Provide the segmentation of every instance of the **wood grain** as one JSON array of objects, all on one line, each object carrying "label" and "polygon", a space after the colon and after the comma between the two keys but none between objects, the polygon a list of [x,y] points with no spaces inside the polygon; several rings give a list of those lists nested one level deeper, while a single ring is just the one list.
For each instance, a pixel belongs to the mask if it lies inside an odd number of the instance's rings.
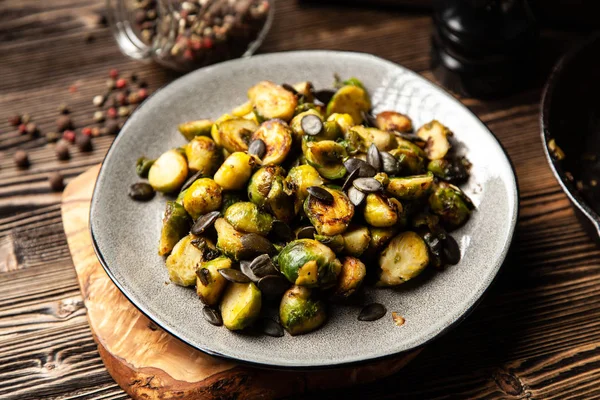
[{"label": "wood grain", "polygon": [[[2,0],[0,8],[0,398],[21,399],[123,399],[128,397],[111,379],[102,364],[86,320],[60,217],[60,194],[51,193],[45,178],[49,172],[61,170],[68,180],[101,161],[113,137],[95,139],[95,151],[89,155],[73,151],[72,161],[59,163],[43,140],[18,135],[6,121],[11,114],[29,112],[44,133],[54,128],[59,102],[70,104],[78,128],[92,122],[92,97],[102,91],[108,68],[115,67],[126,73],[137,70],[154,90],[177,76],[151,64],[139,64],[121,56],[107,29],[92,22],[103,3],[93,0],[55,0],[46,3],[33,0]],[[500,139],[516,167],[521,193],[521,212],[513,247],[498,279],[481,304],[459,327],[428,346],[417,359],[395,376],[373,384],[304,397],[314,399],[351,397],[375,399],[418,398],[600,399],[600,325],[600,252],[579,226],[567,200],[546,165],[539,137],[539,104],[541,85],[557,55],[577,39],[573,35],[548,31],[543,34],[544,51],[540,60],[540,71],[530,90],[491,102],[462,99]],[[277,18],[261,52],[319,48],[366,51],[407,66],[434,80],[428,68],[430,17],[413,11],[309,5],[285,0],[276,2]],[[11,157],[17,148],[27,149],[34,163],[29,170],[16,170]],[[84,40],[89,32],[97,39],[91,44]],[[68,87],[78,82],[78,91],[70,94]]]}]

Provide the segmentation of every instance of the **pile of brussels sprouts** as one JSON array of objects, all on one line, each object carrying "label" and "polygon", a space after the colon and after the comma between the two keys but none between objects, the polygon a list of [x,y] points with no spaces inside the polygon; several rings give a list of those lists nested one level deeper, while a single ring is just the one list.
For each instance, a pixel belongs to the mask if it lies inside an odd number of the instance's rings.
[{"label": "pile of brussels sprouts", "polygon": [[[167,202],[158,253],[165,257],[170,280],[177,285],[195,287],[200,300],[205,304],[204,315],[209,322],[233,330],[240,330],[260,325],[266,334],[283,336],[283,328],[293,335],[307,333],[320,327],[326,320],[326,302],[346,301],[359,292],[365,281],[380,287],[396,286],[416,277],[429,265],[439,268],[460,261],[460,250],[456,242],[447,232],[464,224],[474,206],[469,199],[456,185],[468,179],[470,163],[453,152],[451,131],[435,119],[414,131],[410,118],[392,110],[372,115],[369,95],[359,80],[353,78],[336,84],[336,90],[315,91],[310,82],[278,85],[268,81],[259,82],[248,90],[248,101],[215,120],[196,120],[179,125],[179,130],[189,142],[183,147],[167,151],[155,160],[141,158],[137,164],[138,175],[147,177],[152,190],[178,196]],[[279,322],[263,318],[272,304],[279,305]],[[377,305],[377,315],[360,315],[360,320],[373,320],[385,314],[385,307]]]}]

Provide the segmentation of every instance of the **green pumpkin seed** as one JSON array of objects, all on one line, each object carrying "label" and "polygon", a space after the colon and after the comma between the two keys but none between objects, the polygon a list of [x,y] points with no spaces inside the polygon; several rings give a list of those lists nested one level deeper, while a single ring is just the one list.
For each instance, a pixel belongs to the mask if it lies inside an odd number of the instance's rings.
[{"label": "green pumpkin seed", "polygon": [[301,119],[301,126],[304,133],[311,136],[315,136],[319,134],[323,129],[323,124],[320,118],[313,114],[308,114]]},{"label": "green pumpkin seed", "polygon": [[218,326],[222,326],[223,322],[222,323],[222,318],[219,311],[208,306],[203,307],[203,315],[206,320],[213,325]]},{"label": "green pumpkin seed", "polygon": [[261,332],[269,336],[276,337],[284,337],[284,331],[280,324],[269,318],[263,318],[256,322],[256,328]]},{"label": "green pumpkin seed", "polygon": [[385,315],[387,311],[386,307],[379,303],[371,303],[363,308],[358,316],[358,321],[373,321],[377,320],[381,318]]},{"label": "green pumpkin seed", "polygon": [[380,182],[373,178],[358,178],[353,181],[353,186],[357,189],[365,193],[373,193],[381,190],[383,186]]},{"label": "green pumpkin seed", "polygon": [[134,200],[139,201],[149,201],[154,197],[155,193],[154,189],[147,183],[143,182],[139,182],[130,186],[128,195]]},{"label": "green pumpkin seed", "polygon": [[260,139],[254,139],[250,144],[248,148],[248,154],[253,155],[261,159],[265,155],[266,151],[266,145],[264,141]]},{"label": "green pumpkin seed", "polygon": [[357,207],[365,200],[366,194],[352,186],[347,190],[348,197],[350,201],[353,205]]},{"label": "green pumpkin seed", "polygon": [[397,175],[400,171],[400,167],[397,159],[393,156],[387,152],[380,152],[381,159],[382,163],[382,168],[385,173],[391,176]]},{"label": "green pumpkin seed", "polygon": [[460,247],[456,241],[453,237],[447,234],[443,242],[443,256],[445,263],[452,265],[456,265],[460,261],[461,257]]},{"label": "green pumpkin seed", "polygon": [[196,271],[196,274],[199,279],[204,286],[205,286],[209,285],[210,281],[210,271],[206,268],[201,268]]},{"label": "green pumpkin seed", "polygon": [[220,215],[220,211],[213,211],[199,217],[194,224],[191,229],[191,233],[195,235],[200,235],[208,228],[213,225],[217,218],[218,219]]},{"label": "green pumpkin seed", "polygon": [[358,177],[360,170],[361,169],[357,168],[350,172],[343,185],[342,188],[343,191],[347,190],[351,185],[354,179],[355,179]]},{"label": "green pumpkin seed", "polygon": [[199,171],[195,173],[185,181],[183,185],[180,190],[180,192],[182,192],[187,189],[198,179],[202,177],[203,173],[202,171]]},{"label": "green pumpkin seed", "polygon": [[252,271],[255,276],[259,278],[269,275],[275,275],[279,273],[268,254],[262,254],[256,258],[252,261],[249,267]]},{"label": "green pumpkin seed", "polygon": [[251,282],[251,279],[240,271],[235,269],[229,268],[222,268],[224,269],[219,269],[218,272],[227,280],[233,283],[247,283]]},{"label": "green pumpkin seed", "polygon": [[292,85],[285,83],[284,82],[281,86],[288,91],[295,95],[298,95],[298,93]]},{"label": "green pumpkin seed", "polygon": [[275,242],[288,242],[294,240],[294,235],[292,230],[289,225],[284,222],[280,220],[273,220],[272,227],[269,236],[273,238]]},{"label": "green pumpkin seed", "polygon": [[297,236],[296,234],[297,239],[314,239],[314,236],[316,232],[316,229],[312,226],[307,226],[302,228],[300,228],[297,232]]},{"label": "green pumpkin seed", "polygon": [[251,263],[250,261],[244,260],[240,262],[240,271],[254,282],[258,282],[260,278],[256,276],[250,267]]},{"label": "green pumpkin seed", "polygon": [[265,296],[273,297],[277,298],[281,297],[286,290],[290,287],[289,281],[280,275],[268,275],[263,277],[258,281],[257,286]]},{"label": "green pumpkin seed", "polygon": [[333,204],[334,200],[333,195],[328,191],[325,189],[319,186],[311,186],[307,188],[307,192],[312,196],[316,198],[320,201],[328,205],[329,205]]},{"label": "green pumpkin seed", "polygon": [[269,240],[262,236],[254,233],[250,233],[243,236],[242,235],[241,242],[243,249],[241,256],[243,259],[247,259],[255,257],[262,254],[271,254],[275,252],[275,248]]},{"label": "green pumpkin seed", "polygon": [[375,145],[376,144],[371,144],[368,150],[367,155],[367,161],[376,171],[380,171],[382,166],[382,162],[380,153],[378,149]]}]

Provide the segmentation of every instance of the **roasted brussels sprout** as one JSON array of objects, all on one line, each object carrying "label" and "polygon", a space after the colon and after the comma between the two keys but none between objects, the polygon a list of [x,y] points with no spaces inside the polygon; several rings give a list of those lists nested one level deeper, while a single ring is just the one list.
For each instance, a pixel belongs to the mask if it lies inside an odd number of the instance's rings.
[{"label": "roasted brussels sprout", "polygon": [[283,120],[272,119],[262,123],[252,136],[252,140],[260,139],[266,144],[266,152],[262,159],[263,165],[274,164],[281,164],[289,153],[292,146],[292,131],[288,125]]},{"label": "roasted brussels sprout", "polygon": [[369,193],[366,198],[366,203],[363,214],[366,222],[371,226],[383,228],[390,227],[395,225],[402,220],[403,206],[397,199],[380,194],[374,193]]},{"label": "roasted brussels sprout", "polygon": [[342,178],[346,173],[346,169],[342,161],[347,157],[346,149],[339,143],[329,140],[324,140],[322,141],[312,141],[306,142],[306,151],[304,154],[308,163],[316,169],[323,178],[334,180]]},{"label": "roasted brussels sprout", "polygon": [[293,85],[293,87],[300,96],[301,94],[304,98],[304,102],[307,103],[312,103],[314,99],[314,88],[311,82],[305,81],[304,82],[300,82]]},{"label": "roasted brussels sprout", "polygon": [[205,136],[197,136],[190,141],[185,147],[185,153],[187,158],[189,170],[195,172],[200,170],[203,176],[211,176],[217,169],[221,163],[222,159],[221,158],[222,154],[220,150],[216,145],[213,140]]},{"label": "roasted brussels sprout", "polygon": [[186,192],[187,194],[188,189],[187,189],[180,191],[175,201],[176,203],[182,205],[183,207],[183,200],[185,196]]},{"label": "roasted brussels sprout", "polygon": [[336,253],[341,253],[344,249],[344,237],[340,234],[332,236],[327,236],[323,235],[315,234],[314,239],[328,246],[332,250]]},{"label": "roasted brussels sprout", "polygon": [[246,101],[246,102],[234,108],[231,112],[232,115],[238,117],[243,117],[253,112],[253,106],[251,102],[250,101]]},{"label": "roasted brussels sprout", "polygon": [[361,125],[358,125],[351,128],[345,136],[345,137],[351,144],[355,148],[362,152],[366,152],[373,143],[380,151],[386,151],[394,149],[397,145],[396,138],[392,133],[380,130],[376,128],[368,128]]},{"label": "roasted brussels sprout", "polygon": [[[398,161],[398,167],[401,174],[408,175],[415,175],[420,174],[424,172],[425,161],[424,156],[422,157],[416,152],[412,149],[404,147],[400,147],[389,151],[390,154],[395,157]],[[419,150],[421,153],[422,151],[420,148]]]},{"label": "roasted brussels sprout", "polygon": [[248,196],[251,201],[259,206],[269,211],[277,218],[285,222],[289,222],[294,216],[294,209],[293,198],[287,189],[285,183],[285,170],[279,166],[269,165],[258,169],[251,178],[248,188]]},{"label": "roasted brussels sprout", "polygon": [[257,84],[248,90],[248,97],[259,114],[266,119],[281,119],[285,121],[290,121],[294,113],[295,108],[297,104],[297,99],[295,95],[282,87],[269,81],[262,81]]},{"label": "roasted brussels sprout", "polygon": [[334,292],[335,295],[342,298],[346,298],[354,294],[361,285],[366,275],[366,266],[358,259],[354,257],[344,257],[342,265],[340,276],[339,274],[337,285]]},{"label": "roasted brussels sprout", "polygon": [[213,140],[218,146],[222,146],[221,140],[219,132],[218,126],[220,123],[230,119],[235,118],[236,117],[229,114],[223,114],[216,120],[215,120],[211,129],[211,133],[210,134]]},{"label": "roasted brussels sprout", "polygon": [[248,233],[256,233],[262,235],[267,235],[271,229],[273,220],[272,216],[265,212],[260,211],[257,205],[251,202],[240,202],[230,206],[225,213],[224,217],[230,225],[231,225],[238,231]]},{"label": "roasted brussels sprout", "polygon": [[333,197],[333,203],[327,204],[313,196],[309,196],[304,203],[304,211],[308,218],[319,234],[323,235],[332,236],[343,233],[347,228],[354,215],[354,206],[343,191],[323,187],[323,189],[330,193]]},{"label": "roasted brussels sprout", "polygon": [[429,204],[431,211],[439,216],[444,224],[449,228],[456,228],[462,225],[466,222],[470,215],[471,210],[473,206],[470,200],[460,189],[453,185],[441,182],[430,195],[429,200]]},{"label": "roasted brussels sprout", "polygon": [[331,115],[335,113],[345,113],[350,115],[355,124],[360,124],[363,120],[362,113],[370,110],[371,106],[369,97],[366,91],[360,87],[352,85],[347,85],[338,89],[327,105],[327,116]]},{"label": "roasted brussels sprout", "polygon": [[422,197],[429,193],[433,183],[433,175],[429,171],[427,174],[414,176],[390,178],[388,185],[386,187],[386,191],[393,196],[401,200],[414,200]]},{"label": "roasted brussels sprout", "polygon": [[293,117],[290,123],[290,128],[292,129],[295,142],[300,143],[302,137],[305,133],[302,127],[301,121],[305,116],[310,115],[314,115],[318,117],[322,120],[323,119],[321,115],[317,110],[313,109],[309,109],[300,113]]},{"label": "roasted brussels sprout", "polygon": [[159,245],[158,255],[163,256],[169,254],[180,239],[188,234],[190,226],[189,216],[183,206],[173,201],[168,201],[163,219],[163,223]]},{"label": "roasted brussels sprout", "polygon": [[216,247],[224,254],[236,260],[240,260],[242,255],[245,250],[241,240],[244,234],[235,230],[224,218],[219,218],[214,223],[215,230],[217,231],[217,240]]},{"label": "roasted brussels sprout", "polygon": [[215,123],[219,139],[219,144],[231,153],[236,152],[243,152],[248,150],[248,146],[251,140],[253,133],[258,129],[258,125],[254,121],[243,118],[236,117],[232,117],[223,121]]},{"label": "roasted brussels sprout", "polygon": [[[355,123],[351,115],[346,113],[334,113],[329,115],[326,122],[334,122],[337,126],[343,135],[348,132],[355,124]],[[327,124],[326,127],[327,129]]]},{"label": "roasted brussels sprout", "polygon": [[262,298],[260,290],[252,283],[229,283],[223,297],[220,307],[224,326],[230,330],[240,330],[246,328],[251,325],[258,316],[260,312],[262,304]]},{"label": "roasted brussels sprout", "polygon": [[389,228],[380,228],[372,227],[369,228],[370,236],[370,241],[368,247],[365,252],[363,256],[370,257],[379,256],[380,253],[387,244],[397,233],[397,229],[393,227]]},{"label": "roasted brussels sprout", "polygon": [[226,257],[222,256],[209,261],[201,263],[199,268],[196,271],[197,278],[196,283],[196,288],[197,294],[203,303],[210,306],[215,306],[219,303],[220,298],[224,291],[227,284],[226,279],[217,270],[231,268],[232,266],[232,261]]},{"label": "roasted brussels sprout", "polygon": [[376,127],[384,131],[395,131],[403,133],[410,132],[413,130],[412,120],[407,116],[403,114],[397,112],[391,111],[385,111],[380,113],[376,117]]},{"label": "roasted brussels sprout", "polygon": [[206,119],[191,121],[179,125],[178,129],[182,135],[187,139],[185,140],[191,141],[194,137],[201,136],[210,136],[212,127],[214,123],[212,120]]},{"label": "roasted brussels sprout", "polygon": [[441,159],[445,157],[451,147],[448,136],[452,136],[452,132],[446,127],[436,120],[434,120],[424,125],[417,131],[417,135],[427,143],[425,150],[429,159],[434,160]]},{"label": "roasted brussels sprout", "polygon": [[434,174],[437,178],[453,183],[458,183],[463,182],[468,179],[469,175],[468,168],[470,167],[470,163],[464,158],[459,158],[455,159],[443,159],[433,160],[429,162],[427,169]]},{"label": "roasted brussels sprout", "polygon": [[194,220],[203,214],[220,209],[222,200],[222,189],[215,181],[209,178],[200,178],[193,183],[187,190],[183,200],[183,205],[188,213]]},{"label": "roasted brussels sprout", "polygon": [[371,235],[368,228],[364,226],[356,225],[351,225],[342,235],[344,243],[343,248],[343,252],[348,255],[355,257],[360,257],[368,247],[371,240]]},{"label": "roasted brussels sprout", "polygon": [[218,169],[214,175],[214,181],[218,184],[225,190],[238,190],[243,189],[250,178],[252,174],[253,169],[259,162],[255,157],[243,152],[234,152],[228,157]]},{"label": "roasted brussels sprout", "polygon": [[[166,264],[170,280],[174,283],[181,286],[193,286],[196,282],[196,269],[204,260],[204,252],[196,247],[192,241],[198,237],[190,234],[181,239],[175,246],[169,256],[167,257]],[[213,245],[206,239],[205,239],[209,246]]]},{"label": "roasted brussels sprout", "polygon": [[247,200],[246,192],[234,192],[226,191],[222,193],[222,204],[220,210],[222,215],[224,215],[227,209],[233,204]]},{"label": "roasted brussels sprout", "polygon": [[293,284],[302,286],[326,288],[331,286],[335,283],[340,271],[341,265],[334,252],[327,246],[313,239],[300,239],[291,242],[286,245],[278,255],[277,260],[281,273]]},{"label": "roasted brussels sprout", "polygon": [[406,231],[393,238],[382,253],[379,259],[379,265],[381,269],[381,274],[376,286],[393,286],[401,284],[415,277],[421,273],[429,263],[429,258],[427,245],[419,235],[411,231]]},{"label": "roasted brussels sprout", "polygon": [[168,193],[177,191],[182,186],[186,179],[188,174],[188,166],[185,158],[177,149],[172,149],[162,154],[154,163],[151,167],[148,174],[149,183],[156,191]]},{"label": "roasted brussels sprout", "polygon": [[300,286],[294,286],[286,291],[282,298],[279,309],[279,318],[283,327],[293,336],[310,332],[318,328],[325,322],[326,318],[325,306],[323,302],[315,298],[310,289]]},{"label": "roasted brussels sprout", "polygon": [[294,167],[289,170],[286,180],[287,187],[294,193],[294,210],[296,215],[301,209],[304,201],[308,195],[307,188],[313,186],[321,186],[324,182],[316,169],[309,165],[299,165],[301,166]]}]

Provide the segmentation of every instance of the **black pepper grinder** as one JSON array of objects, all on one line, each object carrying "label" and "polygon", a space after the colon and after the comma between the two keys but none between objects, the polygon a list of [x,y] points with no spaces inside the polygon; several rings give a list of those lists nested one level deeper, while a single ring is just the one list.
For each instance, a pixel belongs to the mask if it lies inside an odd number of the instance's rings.
[{"label": "black pepper grinder", "polygon": [[448,89],[463,96],[481,98],[492,98],[516,92],[526,87],[530,81],[536,65],[539,32],[534,18],[526,0],[437,0],[434,4],[434,26],[432,38],[431,59],[432,67],[435,77]]}]

